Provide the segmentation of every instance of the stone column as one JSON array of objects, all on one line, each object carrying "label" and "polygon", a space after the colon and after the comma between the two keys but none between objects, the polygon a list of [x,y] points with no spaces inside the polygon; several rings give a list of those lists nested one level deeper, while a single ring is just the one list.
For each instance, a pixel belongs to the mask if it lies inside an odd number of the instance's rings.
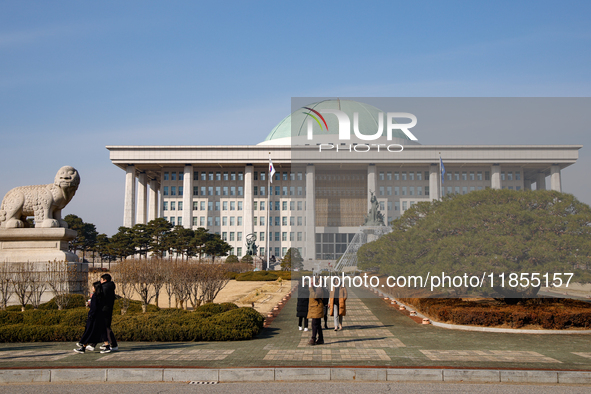
[{"label": "stone column", "polygon": [[155,179],[151,179],[149,183],[149,200],[148,217],[148,221],[155,220],[158,216],[158,181]]},{"label": "stone column", "polygon": [[[253,224],[253,218],[254,214],[253,209],[253,180],[254,168],[252,164],[246,164],[244,172],[244,211],[243,230],[243,239],[245,240],[247,235],[253,233],[254,229]],[[259,246],[261,243],[259,239]],[[268,237],[268,234],[265,235]]]},{"label": "stone column", "polygon": [[183,227],[191,229],[192,225],[192,216],[193,209],[192,205],[193,179],[193,166],[187,163],[184,168],[183,189],[183,211],[182,213]]},{"label": "stone column", "polygon": [[132,227],[135,223],[135,184],[136,178],[134,165],[128,165],[126,170],[125,187],[124,211],[123,226],[128,227]]},{"label": "stone column", "polygon": [[430,201],[436,200],[440,198],[440,173],[439,164],[431,163],[429,170],[429,195]]},{"label": "stone column", "polygon": [[373,192],[378,199],[376,188],[377,190],[377,175],[376,171],[377,171],[375,164],[371,163],[368,165],[367,184],[368,188],[367,197],[367,208],[366,215],[371,208],[371,192]]},{"label": "stone column", "polygon": [[561,184],[561,170],[559,165],[554,163],[551,167],[551,190],[552,190],[560,192],[562,191]]},{"label": "stone column", "polygon": [[147,176],[145,172],[141,172],[138,176],[138,196],[137,219],[137,224],[146,224],[147,210]]},{"label": "stone column", "polygon": [[494,163],[491,167],[491,188],[494,189],[501,189],[501,179],[500,175],[501,169],[500,164]]},{"label": "stone column", "polygon": [[306,220],[305,227],[305,240],[304,259],[315,259],[316,254],[315,251],[315,181],[315,166],[309,163],[306,167],[306,211],[305,215]]},{"label": "stone column", "polygon": [[527,190],[531,190],[532,180],[526,179],[524,179],[524,189]]},{"label": "stone column", "polygon": [[538,172],[536,176],[536,190],[546,190],[546,179],[545,181],[546,176],[544,172]]}]

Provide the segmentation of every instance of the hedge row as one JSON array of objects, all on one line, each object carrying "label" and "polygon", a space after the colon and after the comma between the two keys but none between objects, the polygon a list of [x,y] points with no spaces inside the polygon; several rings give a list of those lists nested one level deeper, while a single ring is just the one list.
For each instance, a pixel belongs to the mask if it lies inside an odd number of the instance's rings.
[{"label": "hedge row", "polygon": [[[206,304],[193,311],[188,311],[177,309],[166,309],[144,313],[129,313],[113,316],[112,328],[121,341],[214,341],[244,340],[251,339],[259,333],[263,327],[263,316],[252,308],[238,308],[235,304],[225,303],[223,304]],[[66,341],[78,341],[83,333],[87,315],[86,307],[62,311],[52,310],[41,310],[18,312],[0,311],[0,342]]]},{"label": "hedge row", "polygon": [[483,305],[473,301],[464,301],[460,299],[413,298],[404,298],[400,300],[407,303],[438,321],[462,325],[495,326],[509,326],[513,328],[519,328],[529,325],[540,326],[545,329],[591,328],[591,304],[580,301],[568,299],[536,299],[536,301],[527,302],[523,305]]}]

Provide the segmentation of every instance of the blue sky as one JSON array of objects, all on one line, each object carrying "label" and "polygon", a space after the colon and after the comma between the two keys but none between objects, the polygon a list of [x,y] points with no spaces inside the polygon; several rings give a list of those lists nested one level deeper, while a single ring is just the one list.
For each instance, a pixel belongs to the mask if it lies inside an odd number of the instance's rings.
[{"label": "blue sky", "polygon": [[[59,167],[69,164],[79,169],[83,180],[76,197],[65,210],[97,225],[99,231],[111,235],[122,222],[124,173],[110,163],[105,145],[214,145],[259,143],[290,110],[291,97],[491,97],[588,97],[591,90],[591,25],[589,21],[591,3],[583,1],[423,1],[333,1],[315,2],[238,1],[234,2],[162,1],[88,2],[0,1],[0,166],[0,195],[20,184],[50,183]],[[563,189],[591,204],[591,188],[580,181],[591,164],[586,148],[591,146],[589,134],[560,129],[555,133],[519,136],[507,129],[496,136],[483,135],[479,143],[582,144],[579,163],[564,171]],[[420,141],[427,144],[462,144],[462,136],[433,134]]]}]

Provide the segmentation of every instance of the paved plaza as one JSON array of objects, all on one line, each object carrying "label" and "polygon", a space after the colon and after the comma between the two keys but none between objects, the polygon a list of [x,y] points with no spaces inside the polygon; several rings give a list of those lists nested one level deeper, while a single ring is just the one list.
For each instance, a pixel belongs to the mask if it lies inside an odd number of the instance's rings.
[{"label": "paved plaza", "polygon": [[328,318],[330,330],[324,330],[325,345],[307,346],[310,333],[298,330],[295,314],[296,298],[292,298],[273,322],[255,340],[230,342],[151,343],[121,342],[119,352],[104,355],[98,352],[74,353],[75,343],[20,343],[0,344],[0,368],[26,367],[139,367],[143,366],[224,368],[283,367],[299,366],[338,367],[345,366],[368,367],[498,369],[557,370],[591,370],[591,335],[541,335],[459,331],[418,324],[366,290],[351,289],[342,331],[335,332],[332,328],[332,319]]}]

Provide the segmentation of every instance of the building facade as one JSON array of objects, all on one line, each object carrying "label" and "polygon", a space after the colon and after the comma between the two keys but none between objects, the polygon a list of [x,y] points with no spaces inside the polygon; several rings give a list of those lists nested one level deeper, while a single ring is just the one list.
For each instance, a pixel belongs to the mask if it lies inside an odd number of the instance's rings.
[{"label": "building facade", "polygon": [[[259,254],[282,257],[291,246],[297,248],[306,260],[334,260],[342,255],[367,214],[372,193],[376,196],[380,210],[388,223],[417,202],[437,199],[446,194],[459,193],[463,194],[486,188],[521,190],[534,188],[562,191],[561,173],[564,168],[576,162],[580,145],[547,146],[541,145],[501,145],[497,146],[459,145],[428,146],[397,139],[403,150],[395,152],[359,141],[347,144],[338,141],[335,134],[325,135],[322,144],[296,143],[277,132],[280,123],[262,144],[247,146],[108,146],[111,162],[125,171],[125,195],[123,225],[128,227],[162,217],[174,224],[190,228],[204,227],[219,235],[233,247],[233,253],[241,257],[246,251],[246,235],[257,234]],[[271,184],[269,178],[269,161],[271,157],[276,171]],[[442,179],[440,172],[440,156],[447,171]]]}]

